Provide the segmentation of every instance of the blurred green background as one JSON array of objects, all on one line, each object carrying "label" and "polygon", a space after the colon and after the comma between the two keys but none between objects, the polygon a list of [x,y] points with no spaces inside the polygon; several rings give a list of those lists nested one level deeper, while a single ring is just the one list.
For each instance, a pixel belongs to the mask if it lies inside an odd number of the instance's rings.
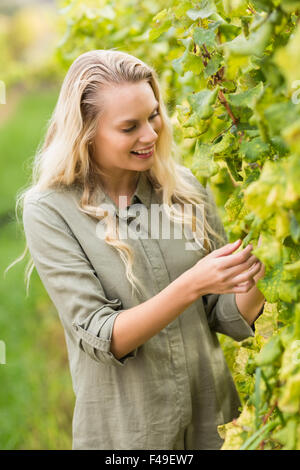
[{"label": "blurred green background", "polygon": [[0,78],[5,84],[5,103],[0,104],[0,155],[1,159],[0,210],[0,269],[1,273],[0,338],[5,344],[5,363],[0,365],[0,449],[71,449],[71,424],[74,401],[63,329],[53,306],[35,270],[32,274],[28,298],[23,277],[29,254],[4,275],[5,268],[23,253],[25,246],[22,224],[21,212],[18,213],[19,224],[16,219],[15,208],[17,193],[30,183],[32,161],[37,147],[44,135],[47,123],[57,100],[62,72],[56,63],[53,53],[60,35],[60,20],[55,2],[2,1],[0,5]]}]

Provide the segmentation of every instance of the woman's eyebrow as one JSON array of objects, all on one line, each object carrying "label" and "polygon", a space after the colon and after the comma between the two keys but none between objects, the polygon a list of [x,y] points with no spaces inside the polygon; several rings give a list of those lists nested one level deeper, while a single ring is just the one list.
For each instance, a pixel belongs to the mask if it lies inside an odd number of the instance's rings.
[{"label": "woman's eyebrow", "polygon": [[[124,119],[126,120],[119,121],[118,124],[127,123],[135,123],[139,121],[135,119]],[[157,100],[157,103],[154,108],[152,112],[151,113],[152,115],[153,111],[155,111],[156,110],[159,104]]]}]

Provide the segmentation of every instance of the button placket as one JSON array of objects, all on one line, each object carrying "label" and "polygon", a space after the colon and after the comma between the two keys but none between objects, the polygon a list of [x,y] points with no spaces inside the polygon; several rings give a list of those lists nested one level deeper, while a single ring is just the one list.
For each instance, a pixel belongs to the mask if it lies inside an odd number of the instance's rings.
[{"label": "button placket", "polygon": [[[177,390],[176,396],[178,411],[181,416],[182,426],[186,425],[190,422],[192,415],[192,407],[190,386],[183,341],[178,317],[167,325],[163,330],[166,334],[171,352],[171,358],[173,366],[172,370],[174,374]],[[170,276],[160,247],[159,240],[149,238],[139,240],[151,265],[154,273],[154,276],[160,291],[170,284]],[[149,227],[150,229],[150,218],[151,212],[150,208],[148,213]],[[152,202],[158,203],[152,197]]]}]

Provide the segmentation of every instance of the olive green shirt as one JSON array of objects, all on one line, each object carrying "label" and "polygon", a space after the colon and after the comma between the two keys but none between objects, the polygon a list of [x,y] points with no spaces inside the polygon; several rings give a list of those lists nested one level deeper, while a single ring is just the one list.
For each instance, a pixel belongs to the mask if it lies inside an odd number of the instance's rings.
[{"label": "olive green shirt", "polygon": [[[199,298],[157,334],[119,360],[109,351],[114,322],[119,313],[152,298],[204,256],[201,250],[185,250],[186,239],[142,238],[124,240],[134,248],[134,272],[144,287],[144,295],[138,300],[132,297],[131,286],[126,277],[124,264],[117,251],[99,236],[101,229],[99,220],[79,211],[77,205],[81,194],[77,186],[65,190],[54,189],[29,194],[24,203],[23,220],[26,239],[37,271],[59,315],[65,335],[73,387],[76,399],[72,425],[73,433],[72,449],[219,449],[223,442],[217,432],[217,425],[226,423],[239,415],[240,400],[217,337],[217,331],[240,341],[254,334],[253,330],[239,312],[234,294],[209,294]],[[141,172],[135,192],[131,199],[127,224],[135,219],[136,213],[130,216],[131,205],[138,203],[146,207],[150,218],[150,204],[162,204],[161,197],[148,178],[146,172]],[[216,230],[226,236],[214,202],[211,189],[203,187],[189,169],[179,164],[178,169],[199,191],[203,191],[214,204],[214,213],[210,213],[210,220]],[[119,208],[106,194],[102,202],[112,204],[120,217]]]}]

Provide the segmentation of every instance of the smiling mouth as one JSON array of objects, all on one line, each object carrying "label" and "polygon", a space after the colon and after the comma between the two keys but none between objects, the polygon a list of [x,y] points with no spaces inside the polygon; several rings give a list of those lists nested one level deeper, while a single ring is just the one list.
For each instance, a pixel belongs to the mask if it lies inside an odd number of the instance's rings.
[{"label": "smiling mouth", "polygon": [[133,151],[130,152],[136,156],[136,157],[144,159],[142,158],[149,158],[154,152],[154,147],[152,147],[152,149],[146,153],[142,152],[144,153],[140,153]]},{"label": "smiling mouth", "polygon": [[135,151],[131,151],[132,153],[137,154],[147,154],[151,152],[153,149],[154,151],[154,145],[146,149],[142,150]]}]

